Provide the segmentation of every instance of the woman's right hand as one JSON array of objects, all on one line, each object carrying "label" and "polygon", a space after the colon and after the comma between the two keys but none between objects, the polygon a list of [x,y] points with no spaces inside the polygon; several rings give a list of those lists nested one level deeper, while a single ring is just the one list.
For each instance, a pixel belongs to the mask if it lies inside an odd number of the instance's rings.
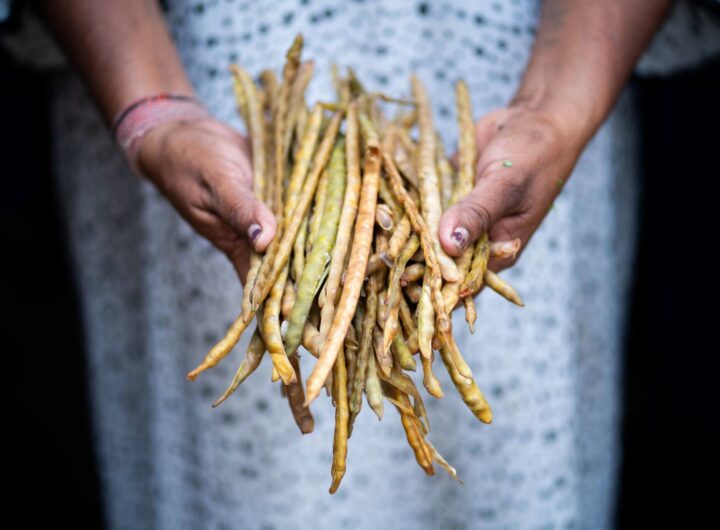
[{"label": "woman's right hand", "polygon": [[212,118],[173,122],[161,125],[151,130],[142,138],[138,153],[138,166],[144,175],[155,184],[191,226],[227,255],[244,284],[249,264],[250,247],[259,252],[264,251],[273,238],[276,230],[276,220],[270,209],[255,197],[252,188],[252,173],[251,158],[246,139],[230,127]]}]

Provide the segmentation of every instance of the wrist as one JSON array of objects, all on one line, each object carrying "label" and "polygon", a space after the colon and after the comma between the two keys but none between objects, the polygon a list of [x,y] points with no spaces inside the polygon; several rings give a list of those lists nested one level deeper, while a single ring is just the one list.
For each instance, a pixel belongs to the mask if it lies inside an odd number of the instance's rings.
[{"label": "wrist", "polygon": [[111,132],[115,142],[123,153],[128,163],[136,175],[143,176],[138,164],[138,153],[141,142],[146,135],[156,128],[167,124],[207,118],[209,114],[205,107],[196,97],[183,94],[167,93],[160,93],[150,96],[144,97],[132,102],[119,112],[113,121]]}]

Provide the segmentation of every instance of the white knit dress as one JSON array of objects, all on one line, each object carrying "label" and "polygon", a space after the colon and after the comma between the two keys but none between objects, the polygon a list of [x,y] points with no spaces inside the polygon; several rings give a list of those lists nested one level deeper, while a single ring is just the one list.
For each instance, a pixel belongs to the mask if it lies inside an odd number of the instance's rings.
[{"label": "white knit dress", "polygon": [[[190,383],[185,378],[240,310],[241,286],[228,260],[181,219],[152,185],[131,175],[113,144],[81,82],[69,74],[58,78],[55,116],[58,186],[80,291],[86,335],[93,423],[109,529],[442,529],[602,529],[611,527],[619,459],[620,355],[634,236],[635,152],[632,104],[627,94],[584,152],[575,172],[518,264],[504,273],[522,295],[527,307],[518,309],[489,291],[477,299],[479,318],[475,335],[468,334],[462,315],[454,315],[458,342],[495,412],[492,426],[480,424],[460,400],[440,363],[437,370],[446,395],[442,401],[427,397],[432,443],[457,469],[465,485],[454,482],[441,471],[428,478],[415,463],[394,408],[388,405],[382,423],[364,405],[349,443],[348,470],[337,495],[328,495],[334,410],[324,397],[314,402],[315,432],[301,437],[276,383],[271,385],[269,360],[219,409],[209,406],[230,382],[251,333],[219,366]],[[352,66],[369,87],[396,95],[409,94],[408,77],[414,70],[426,84],[434,105],[436,123],[450,149],[457,142],[452,84],[463,77],[470,85],[476,117],[505,104],[516,89],[533,42],[539,5],[534,0],[461,1],[169,0],[168,19],[195,90],[217,117],[240,128],[226,66],[238,61],[254,74],[269,66],[280,69],[287,46],[298,31],[306,37],[305,57],[315,59],[316,74],[308,93],[309,101],[331,97],[330,67],[333,62]],[[303,358],[304,375],[310,374],[311,358]]]}]

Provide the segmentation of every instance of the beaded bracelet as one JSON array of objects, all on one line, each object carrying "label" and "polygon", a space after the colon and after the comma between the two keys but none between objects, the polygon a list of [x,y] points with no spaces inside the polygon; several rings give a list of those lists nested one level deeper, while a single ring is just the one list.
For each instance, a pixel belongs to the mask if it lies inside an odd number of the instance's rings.
[{"label": "beaded bracelet", "polygon": [[123,153],[134,173],[139,176],[144,177],[137,164],[137,158],[140,141],[149,131],[158,126],[169,122],[198,119],[208,117],[209,113],[200,100],[193,96],[171,93],[160,93],[154,95],[141,98],[133,102],[118,113],[112,124],[111,131],[112,137]]}]

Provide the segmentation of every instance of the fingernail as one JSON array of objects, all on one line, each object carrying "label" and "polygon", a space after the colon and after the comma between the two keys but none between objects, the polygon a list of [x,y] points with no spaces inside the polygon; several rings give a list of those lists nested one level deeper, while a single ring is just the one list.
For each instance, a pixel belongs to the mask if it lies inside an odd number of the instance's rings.
[{"label": "fingernail", "polygon": [[248,228],[248,235],[250,239],[253,243],[260,234],[262,230],[260,225],[255,223]]},{"label": "fingernail", "polygon": [[458,227],[451,233],[451,238],[460,251],[466,248],[468,241],[469,233],[467,229],[463,227]]}]

